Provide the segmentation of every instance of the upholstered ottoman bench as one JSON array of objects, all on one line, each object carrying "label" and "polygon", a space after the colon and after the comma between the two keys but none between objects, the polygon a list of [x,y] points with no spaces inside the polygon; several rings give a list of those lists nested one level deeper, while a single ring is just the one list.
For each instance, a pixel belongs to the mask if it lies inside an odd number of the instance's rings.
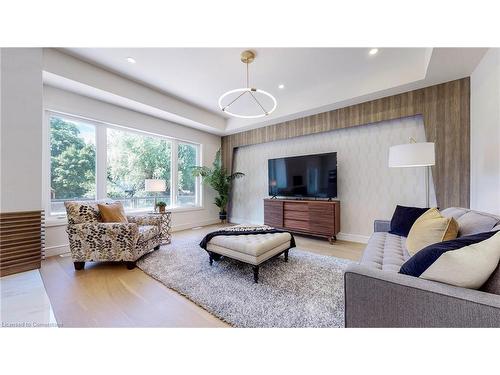
[{"label": "upholstered ottoman bench", "polygon": [[289,249],[295,247],[295,242],[292,234],[288,232],[283,231],[267,226],[252,226],[238,225],[209,233],[199,245],[208,252],[210,265],[212,265],[214,260],[218,260],[223,256],[230,258],[249,264],[253,266],[254,280],[257,284],[259,273],[259,266],[266,261],[276,256],[283,254],[285,262],[287,262]]}]

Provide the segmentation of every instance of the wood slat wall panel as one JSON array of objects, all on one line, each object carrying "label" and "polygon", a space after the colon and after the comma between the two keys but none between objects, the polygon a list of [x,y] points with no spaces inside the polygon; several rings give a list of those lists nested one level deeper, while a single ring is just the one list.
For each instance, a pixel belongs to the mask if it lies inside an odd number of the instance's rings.
[{"label": "wood slat wall panel", "polygon": [[45,235],[44,230],[44,211],[30,211],[28,212],[14,212],[0,213],[0,276],[4,276],[33,269],[40,268],[40,264],[44,254],[43,252]]},{"label": "wood slat wall panel", "polygon": [[274,141],[350,127],[363,125],[417,115],[423,115],[425,131],[427,140],[436,143],[436,166],[432,167],[432,171],[438,206],[445,208],[453,206],[469,207],[470,201],[470,78],[462,79],[375,100],[260,128],[229,135],[222,138],[222,156],[225,167],[232,171],[234,154],[238,147]]}]

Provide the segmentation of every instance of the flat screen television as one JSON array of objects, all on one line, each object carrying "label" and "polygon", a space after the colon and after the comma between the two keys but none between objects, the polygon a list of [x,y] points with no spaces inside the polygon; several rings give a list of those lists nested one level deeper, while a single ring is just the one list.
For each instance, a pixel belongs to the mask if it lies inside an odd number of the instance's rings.
[{"label": "flat screen television", "polygon": [[337,152],[328,153],[309,155],[272,159],[268,159],[268,173],[269,195],[272,196],[295,197],[337,198]]}]

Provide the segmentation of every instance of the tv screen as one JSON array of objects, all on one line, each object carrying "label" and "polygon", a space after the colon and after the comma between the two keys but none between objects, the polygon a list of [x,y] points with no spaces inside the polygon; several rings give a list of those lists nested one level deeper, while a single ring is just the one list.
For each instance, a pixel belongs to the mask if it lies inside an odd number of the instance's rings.
[{"label": "tv screen", "polygon": [[337,198],[337,153],[329,153],[273,159],[268,159],[268,173],[269,195],[274,196],[312,197],[319,198]]}]

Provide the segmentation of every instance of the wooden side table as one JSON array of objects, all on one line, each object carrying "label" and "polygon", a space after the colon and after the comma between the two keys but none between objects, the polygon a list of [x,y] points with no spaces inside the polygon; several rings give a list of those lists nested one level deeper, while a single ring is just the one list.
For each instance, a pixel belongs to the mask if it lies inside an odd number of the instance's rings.
[{"label": "wooden side table", "polygon": [[170,231],[171,229],[171,213],[170,211],[166,211],[161,213],[159,212],[150,212],[149,215],[161,215],[161,231],[162,245],[166,245],[171,243],[171,235]]}]

